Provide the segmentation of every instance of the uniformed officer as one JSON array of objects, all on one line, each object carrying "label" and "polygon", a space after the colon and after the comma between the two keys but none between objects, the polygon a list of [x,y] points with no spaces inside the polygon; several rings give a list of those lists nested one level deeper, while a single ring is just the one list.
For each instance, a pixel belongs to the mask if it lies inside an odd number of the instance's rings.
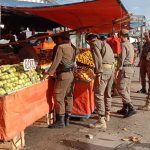
[{"label": "uniformed officer", "polygon": [[141,54],[140,61],[138,66],[140,67],[140,73],[141,81],[142,89],[136,92],[141,93],[146,93],[147,92],[146,89],[146,82],[147,68],[147,62],[146,57],[148,53],[150,50],[150,37],[148,32],[145,32],[144,34],[146,42],[145,43],[143,46],[143,49]]},{"label": "uniformed officer", "polygon": [[111,97],[111,93],[114,76],[114,63],[115,61],[113,52],[110,46],[104,41],[105,42],[98,40],[98,39],[97,35],[93,34],[89,34],[86,38],[87,43],[90,45],[91,50],[95,66],[95,73],[96,75],[94,89],[95,102],[97,110],[98,115],[98,119],[96,123],[92,124],[90,124],[90,127],[95,128],[99,128],[102,130],[106,130],[107,127],[105,118],[106,119],[109,121],[109,120],[111,108],[111,102],[112,98]]},{"label": "uniformed officer", "polygon": [[[43,79],[48,78],[49,75],[53,75],[56,71],[56,80],[54,88],[54,97],[56,101],[55,110],[56,108],[56,123],[49,127],[52,128],[62,128],[69,125],[69,115],[72,111],[73,99],[73,83],[74,77],[73,72],[75,56],[75,51],[70,42],[69,35],[62,33],[61,34],[57,36],[57,47],[55,51],[55,56],[52,65],[48,71],[48,74],[45,75]],[[65,123],[64,121],[65,119]]]},{"label": "uniformed officer", "polygon": [[129,31],[125,29],[122,29],[120,32],[120,37],[122,41],[122,51],[120,56],[119,57],[119,62],[118,71],[117,76],[118,74],[117,80],[118,78],[118,82],[119,88],[118,86],[118,91],[121,96],[123,104],[123,105],[122,109],[117,111],[117,113],[124,115],[124,117],[128,117],[136,113],[136,112],[131,101],[130,94],[131,79],[133,75],[134,71],[133,69],[134,53],[134,49],[133,45],[129,42],[128,37],[129,39]]},{"label": "uniformed officer", "polygon": [[[138,109],[148,111],[150,111],[150,32],[148,32],[145,34],[146,42],[143,47],[143,49],[141,57],[141,63],[140,67],[141,73],[141,77],[143,77],[143,78],[143,81],[146,82],[146,80],[146,79],[144,79],[145,78],[146,78],[146,74],[146,72],[148,77],[149,83],[148,96],[146,102],[144,106],[138,108]],[[145,83],[145,87],[146,85],[146,83]]]}]

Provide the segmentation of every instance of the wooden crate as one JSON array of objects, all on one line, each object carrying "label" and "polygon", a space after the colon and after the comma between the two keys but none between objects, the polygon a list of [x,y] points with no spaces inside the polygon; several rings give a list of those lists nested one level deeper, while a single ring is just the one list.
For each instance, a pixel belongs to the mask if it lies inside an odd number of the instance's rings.
[{"label": "wooden crate", "polygon": [[0,150],[18,150],[24,147],[25,145],[24,131],[21,132],[15,136],[12,140],[8,141],[3,141],[5,142],[1,141],[0,144]]},{"label": "wooden crate", "polygon": [[54,123],[55,119],[55,115],[54,111],[49,113],[48,113],[44,116],[38,120],[33,124],[34,126],[43,127],[47,127],[48,125],[52,125]]}]

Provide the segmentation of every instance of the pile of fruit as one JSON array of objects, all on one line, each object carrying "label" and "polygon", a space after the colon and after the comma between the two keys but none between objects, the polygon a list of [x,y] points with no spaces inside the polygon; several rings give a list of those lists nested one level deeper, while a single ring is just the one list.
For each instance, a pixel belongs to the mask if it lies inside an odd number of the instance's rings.
[{"label": "pile of fruit", "polygon": [[89,68],[81,67],[82,68],[78,68],[75,72],[74,75],[76,80],[87,81],[88,82],[92,80],[95,76],[94,71],[93,70]]},{"label": "pile of fruit", "polygon": [[81,51],[76,57],[76,61],[78,62],[89,66],[92,67],[94,66],[94,64],[91,52],[89,51],[91,50],[87,50],[85,51]]},{"label": "pile of fruit", "polygon": [[52,62],[50,61],[45,62],[47,61],[40,61],[39,66],[41,69],[49,68],[52,64]]},{"label": "pile of fruit", "polygon": [[40,67],[41,66],[46,64],[50,64],[52,62],[50,60],[46,59],[41,59],[39,62]]},{"label": "pile of fruit", "polygon": [[15,64],[13,65],[4,65],[0,66],[0,96],[2,96],[6,94],[8,94],[12,92],[22,88],[25,87],[29,86],[40,81],[42,77],[41,71],[32,70],[28,71],[24,71],[23,66],[22,64]]},{"label": "pile of fruit", "polygon": [[50,57],[51,59],[52,53],[53,55],[52,51],[46,50],[40,50],[40,53],[38,54],[39,62],[40,65],[46,64],[51,62]]}]

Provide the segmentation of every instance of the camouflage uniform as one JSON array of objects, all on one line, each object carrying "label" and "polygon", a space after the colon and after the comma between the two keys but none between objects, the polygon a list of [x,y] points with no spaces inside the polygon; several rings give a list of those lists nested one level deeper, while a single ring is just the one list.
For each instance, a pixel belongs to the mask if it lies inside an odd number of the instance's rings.
[{"label": "camouflage uniform", "polygon": [[[114,56],[114,55],[110,46],[106,43],[104,48],[102,48],[102,42],[98,40],[97,39],[94,43],[93,47],[91,47],[93,57],[95,65],[95,73],[97,74],[101,73],[102,74],[101,78],[101,82],[99,87],[94,87],[95,96],[95,100],[97,109],[99,115],[103,116],[105,115],[105,111],[110,111],[111,109],[111,91],[113,82],[114,74],[114,67],[113,65],[115,61]],[[107,68],[107,64],[112,66],[112,68]],[[99,59],[103,59],[100,61],[102,61],[101,63],[97,63],[101,60]]]},{"label": "camouflage uniform", "polygon": [[120,72],[118,80],[119,90],[119,94],[121,95],[123,103],[131,103],[130,95],[130,91],[131,79],[133,75],[133,67],[132,63],[133,65],[134,53],[134,49],[132,44],[128,41],[127,41],[123,43],[122,44],[122,52],[120,58],[120,68],[119,66]]},{"label": "camouflage uniform", "polygon": [[[134,48],[132,44],[126,39],[127,40],[123,39],[125,40],[122,44],[122,52],[119,58],[120,58],[119,67],[118,84],[118,91],[122,99],[123,105],[122,109],[117,111],[117,113],[124,115],[125,118],[135,114],[136,112],[134,108],[130,97],[130,93],[131,79],[133,75],[134,71],[133,65],[134,57]],[[126,38],[128,37],[123,37]]]},{"label": "camouflage uniform", "polygon": [[101,76],[100,83],[97,87],[97,85],[94,86],[94,89],[95,101],[99,119],[97,123],[89,125],[91,126],[89,127],[95,127],[105,129],[107,128],[106,125],[104,118],[105,115],[110,112],[111,108],[111,102],[112,98],[111,97],[111,93],[114,76],[114,63],[115,61],[113,52],[110,46],[105,42],[103,42],[97,39],[95,39],[93,43],[90,45],[94,62],[95,66],[95,73],[97,77]]},{"label": "camouflage uniform", "polygon": [[[61,71],[61,66],[58,66],[62,63],[66,64],[72,60],[74,55],[74,50],[70,43],[66,43],[68,44],[62,44],[57,47],[56,53],[52,65],[49,70],[49,74],[54,74],[55,70],[56,72],[56,80],[54,90],[54,97],[56,101],[56,107],[55,105],[56,113],[61,115],[64,114],[66,113],[64,112],[70,112],[72,111],[73,97],[73,81],[74,79],[73,72],[72,70],[68,71]],[[67,99],[64,98],[68,97],[67,98]]]},{"label": "camouflage uniform", "polygon": [[66,126],[69,126],[69,115],[72,111],[73,101],[73,82],[74,78],[73,71],[75,56],[75,51],[74,49],[69,42],[67,38],[67,42],[56,46],[55,55],[52,65],[49,70],[49,74],[54,74],[56,71],[56,80],[54,88],[55,109],[56,111],[56,121],[51,127],[51,125],[48,127],[53,128],[62,128]]}]

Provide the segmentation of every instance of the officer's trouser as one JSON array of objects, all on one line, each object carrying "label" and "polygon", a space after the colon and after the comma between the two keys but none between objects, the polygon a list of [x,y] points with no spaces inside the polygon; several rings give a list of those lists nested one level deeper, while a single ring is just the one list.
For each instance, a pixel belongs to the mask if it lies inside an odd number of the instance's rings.
[{"label": "officer's trouser", "polygon": [[131,83],[131,79],[133,75],[133,72],[131,72],[121,71],[118,78],[118,91],[122,99],[123,103],[131,103],[130,92]]},{"label": "officer's trouser", "polygon": [[66,112],[70,113],[72,112],[73,100],[73,94],[74,84],[73,79],[74,81],[73,74],[71,78],[71,76],[67,79],[57,79],[55,83],[54,92],[55,106],[56,114],[60,114],[61,115],[66,113]]},{"label": "officer's trouser", "polygon": [[95,102],[98,114],[98,115],[103,116],[105,115],[106,111],[110,111],[111,109],[111,102],[112,100],[111,93],[114,77],[114,70],[112,70],[110,74],[102,74],[100,85],[96,87],[97,86],[94,86],[94,90]]},{"label": "officer's trouser", "polygon": [[141,81],[142,89],[145,89],[146,91],[146,80],[147,68],[147,64],[145,60],[143,60],[140,67],[140,73]]}]

